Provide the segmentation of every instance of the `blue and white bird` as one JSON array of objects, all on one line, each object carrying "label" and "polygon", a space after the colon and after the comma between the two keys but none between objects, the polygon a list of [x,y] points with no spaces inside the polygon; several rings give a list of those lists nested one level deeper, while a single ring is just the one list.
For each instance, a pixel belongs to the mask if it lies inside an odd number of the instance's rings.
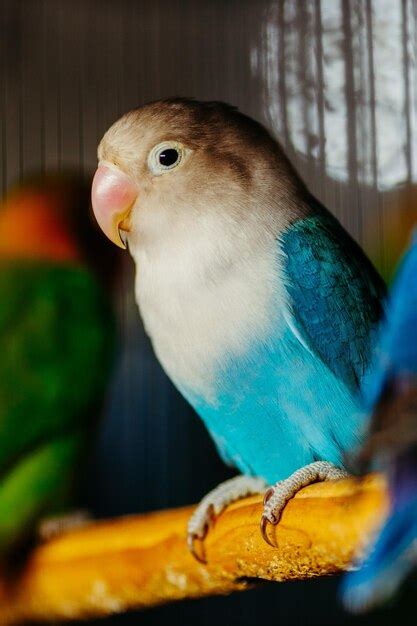
[{"label": "blue and white bird", "polygon": [[205,537],[211,518],[230,502],[248,494],[263,491],[270,484],[262,521],[264,534],[268,523],[276,524],[284,505],[304,484],[345,476],[345,453],[358,447],[367,428],[355,397],[369,361],[384,292],[383,282],[364,254],[336,220],[308,191],[278,145],[263,126],[224,103],[174,99],[154,102],[127,113],[106,132],[98,148],[99,166],[93,182],[92,201],[96,217],[106,236],[123,248],[126,241],[136,265],[136,298],[146,328],[162,366],[205,423],[223,459],[244,474],[221,485],[203,499],[189,523],[189,545],[194,550],[194,541]]},{"label": "blue and white bird", "polygon": [[361,460],[387,472],[391,508],[388,517],[377,537],[362,568],[348,575],[343,581],[342,594],[346,606],[353,611],[364,611],[390,598],[410,571],[417,566],[417,234],[401,264],[389,298],[385,319],[381,325],[379,344],[373,363],[364,382],[364,404],[371,417],[369,437],[360,455]]}]

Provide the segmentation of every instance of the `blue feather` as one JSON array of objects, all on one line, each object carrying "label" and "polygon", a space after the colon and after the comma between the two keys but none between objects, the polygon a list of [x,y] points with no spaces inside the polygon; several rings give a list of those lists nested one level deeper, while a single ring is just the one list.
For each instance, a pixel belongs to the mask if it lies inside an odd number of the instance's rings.
[{"label": "blue feather", "polygon": [[394,516],[391,516],[379,535],[377,544],[362,568],[345,578],[342,588],[343,601],[347,609],[353,612],[364,612],[386,601],[394,595],[403,580],[410,572],[414,565],[412,559],[407,556],[417,536],[417,499],[415,497]]},{"label": "blue feather", "polygon": [[212,434],[222,456],[244,473],[260,476],[270,483],[283,479],[302,466],[317,460],[326,460],[343,467],[346,452],[358,447],[364,432],[364,420],[354,395],[368,363],[373,329],[381,312],[379,298],[383,290],[382,282],[362,252],[333,218],[325,214],[304,219],[295,223],[284,232],[277,243],[277,265],[285,258],[285,284],[291,312],[284,329],[279,322],[282,303],[278,291],[275,304],[277,322],[275,331],[250,343],[244,354],[229,355],[217,373],[216,398],[210,402],[183,389]]},{"label": "blue feather", "polygon": [[321,359],[348,387],[355,394],[367,368],[371,347],[375,341],[375,329],[381,314],[380,301],[385,292],[382,283],[371,264],[360,249],[331,217],[318,216],[296,223],[283,237],[284,248],[287,258],[288,287],[293,304],[294,315],[300,328]]},{"label": "blue feather", "polygon": [[[387,472],[390,497],[390,513],[362,568],[346,577],[342,587],[342,596],[347,607],[354,611],[365,610],[390,598],[416,563],[417,559],[411,549],[417,538],[417,438],[415,425],[417,420],[417,237],[399,269],[390,297],[385,320],[381,327],[379,345],[372,368],[365,380],[363,392],[365,407],[372,413],[371,446],[372,460]],[[378,437],[374,445],[372,437]]]}]

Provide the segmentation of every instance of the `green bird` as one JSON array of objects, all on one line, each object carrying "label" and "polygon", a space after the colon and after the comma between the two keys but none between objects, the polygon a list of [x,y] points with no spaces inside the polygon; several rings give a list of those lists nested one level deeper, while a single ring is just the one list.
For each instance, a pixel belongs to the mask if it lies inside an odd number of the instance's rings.
[{"label": "green bird", "polygon": [[0,209],[0,341],[2,349],[0,359],[0,559],[4,557],[31,535],[41,519],[68,510],[72,504],[77,483],[83,473],[82,462],[100,410],[112,363],[115,334],[114,322],[109,298],[99,274],[106,273],[107,254],[98,249],[101,236],[88,221],[76,186],[65,179],[37,180],[20,187],[8,196]]}]

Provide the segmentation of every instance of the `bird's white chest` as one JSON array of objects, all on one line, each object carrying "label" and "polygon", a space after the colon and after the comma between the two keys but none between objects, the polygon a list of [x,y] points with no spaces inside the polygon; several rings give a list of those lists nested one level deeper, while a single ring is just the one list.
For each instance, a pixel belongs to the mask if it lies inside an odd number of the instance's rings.
[{"label": "bird's white chest", "polygon": [[284,288],[275,246],[254,247],[250,254],[230,259],[222,265],[217,259],[217,268],[213,272],[205,259],[202,266],[201,259],[183,258],[181,253],[170,258],[164,255],[154,258],[144,255],[136,259],[137,269],[135,289],[136,297],[147,331],[151,338],[156,353],[162,365],[175,384],[183,390],[203,398],[209,402],[215,400],[217,379],[230,359],[244,358],[250,348],[251,342],[267,337],[272,328],[276,334],[286,305]]}]

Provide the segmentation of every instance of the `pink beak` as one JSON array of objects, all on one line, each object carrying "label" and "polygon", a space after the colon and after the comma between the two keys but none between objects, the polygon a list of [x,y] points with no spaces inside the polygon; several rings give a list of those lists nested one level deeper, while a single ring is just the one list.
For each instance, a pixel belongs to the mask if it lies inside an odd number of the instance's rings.
[{"label": "pink beak", "polygon": [[133,205],[138,195],[138,190],[136,185],[129,176],[115,167],[103,164],[99,164],[92,183],[92,203],[94,214],[100,227],[106,236],[115,244],[124,249],[126,246],[120,234],[120,230],[129,231],[129,216]]}]

